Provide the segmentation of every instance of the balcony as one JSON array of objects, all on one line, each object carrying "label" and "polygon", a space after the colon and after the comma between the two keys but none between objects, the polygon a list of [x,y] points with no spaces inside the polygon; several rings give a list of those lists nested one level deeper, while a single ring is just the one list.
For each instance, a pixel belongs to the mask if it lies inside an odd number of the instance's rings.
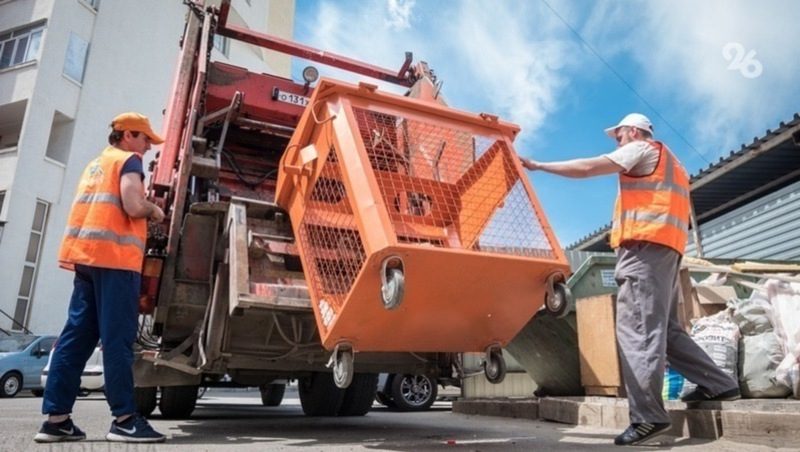
[{"label": "balcony", "polygon": [[26,100],[19,101],[0,104],[0,155],[15,151],[20,137],[27,104]]},{"label": "balcony", "polygon": [[[36,76],[36,67],[42,45],[42,41],[45,30],[45,21],[40,21],[23,26],[0,31],[0,94],[0,105],[27,99],[32,93]],[[8,6],[0,6],[0,10],[5,10]]]}]

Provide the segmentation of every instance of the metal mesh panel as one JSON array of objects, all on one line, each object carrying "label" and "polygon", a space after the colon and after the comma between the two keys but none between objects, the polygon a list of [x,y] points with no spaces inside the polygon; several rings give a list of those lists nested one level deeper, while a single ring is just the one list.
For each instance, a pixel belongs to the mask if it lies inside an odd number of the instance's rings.
[{"label": "metal mesh panel", "polygon": [[496,211],[473,248],[480,251],[522,255],[556,259],[554,254],[521,181],[517,181],[501,206]]},{"label": "metal mesh panel", "polygon": [[315,301],[323,299],[336,311],[341,306],[365,260],[365,252],[355,219],[348,200],[345,187],[341,180],[341,172],[335,151],[332,147],[320,176],[315,183],[301,223],[298,240],[306,255],[305,265],[311,267],[305,269]]},{"label": "metal mesh panel", "polygon": [[361,138],[399,242],[523,256],[555,258],[552,248],[515,167],[516,154],[503,141],[475,135],[469,131],[354,107],[354,113]]}]

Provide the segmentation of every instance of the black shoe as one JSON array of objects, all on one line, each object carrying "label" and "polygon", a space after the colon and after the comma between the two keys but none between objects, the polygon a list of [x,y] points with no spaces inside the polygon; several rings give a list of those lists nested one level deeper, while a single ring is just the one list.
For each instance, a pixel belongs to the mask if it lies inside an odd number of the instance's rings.
[{"label": "black shoe", "polygon": [[668,423],[633,423],[621,434],[615,438],[615,445],[626,446],[638,445],[652,440],[670,430],[672,424]]},{"label": "black shoe", "polygon": [[121,423],[113,421],[109,432],[106,436],[107,441],[123,442],[142,443],[164,442],[166,438],[163,434],[156,432],[144,417],[138,414],[134,414]]},{"label": "black shoe", "polygon": [[40,430],[34,437],[34,441],[41,443],[49,443],[67,441],[77,441],[85,439],[86,437],[85,433],[75,426],[70,417],[66,420],[59,423],[51,423],[47,421],[44,422]]},{"label": "black shoe", "polygon": [[705,388],[698,386],[695,390],[685,396],[681,397],[681,401],[688,403],[708,401],[729,401],[741,399],[741,394],[739,388],[734,388],[712,396]]}]

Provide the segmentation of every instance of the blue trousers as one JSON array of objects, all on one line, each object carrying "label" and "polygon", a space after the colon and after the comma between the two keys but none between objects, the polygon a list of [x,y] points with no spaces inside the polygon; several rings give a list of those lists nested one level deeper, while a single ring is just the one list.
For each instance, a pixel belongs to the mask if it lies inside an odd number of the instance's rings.
[{"label": "blue trousers", "polygon": [[52,357],[43,400],[42,413],[50,415],[70,414],[80,389],[80,378],[86,364],[99,340],[102,342],[105,385],[105,396],[114,417],[135,413],[133,370],[133,344],[136,338],[138,323],[138,299],[142,276],[137,272],[76,265],[73,291],[69,307],[67,321],[59,338]]}]

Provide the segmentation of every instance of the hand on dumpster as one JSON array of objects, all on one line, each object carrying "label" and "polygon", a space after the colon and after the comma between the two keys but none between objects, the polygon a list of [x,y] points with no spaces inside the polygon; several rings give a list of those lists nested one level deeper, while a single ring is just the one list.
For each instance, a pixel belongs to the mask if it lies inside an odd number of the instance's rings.
[{"label": "hand on dumpster", "polygon": [[540,163],[531,159],[523,158],[525,157],[520,157],[520,159],[522,166],[529,170],[537,170],[541,169],[541,167]]}]

